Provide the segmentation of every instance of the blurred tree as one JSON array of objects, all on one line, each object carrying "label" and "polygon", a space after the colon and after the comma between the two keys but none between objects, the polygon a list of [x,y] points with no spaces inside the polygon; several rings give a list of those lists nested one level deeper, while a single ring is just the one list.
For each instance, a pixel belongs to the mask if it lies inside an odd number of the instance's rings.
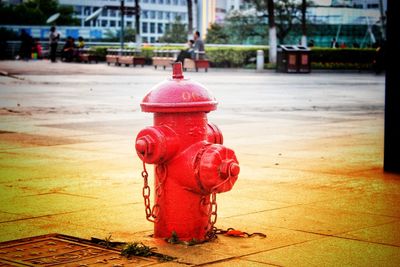
[{"label": "blurred tree", "polygon": [[[112,42],[119,42],[120,40],[120,36],[119,38],[120,32],[119,30],[115,31],[109,30],[111,29],[106,29],[106,32],[105,30],[103,41]],[[135,42],[136,40],[136,30],[133,28],[129,27],[124,30],[124,41],[129,42]]]},{"label": "blurred tree", "polygon": [[15,25],[45,25],[48,18],[52,15],[56,13],[60,13],[60,17],[57,19],[56,23],[59,25],[78,25],[80,24],[78,19],[73,18],[73,6],[60,6],[57,0],[32,0],[30,1],[24,1],[23,3],[15,5],[7,5],[0,1],[0,16],[2,19],[2,24]]},{"label": "blurred tree", "polygon": [[242,44],[247,43],[247,40],[255,37],[260,35],[258,29],[261,22],[258,17],[250,15],[243,15],[242,13],[234,11],[226,19],[225,28],[225,32],[229,34],[229,43]]},{"label": "blurred tree", "polygon": [[212,24],[208,30],[206,38],[206,43],[223,44],[227,44],[229,41],[229,36],[228,34],[222,25],[215,23],[213,24]]},{"label": "blurred tree", "polygon": [[165,32],[163,36],[160,38],[159,42],[168,43],[186,43],[187,41],[187,36],[186,25],[181,22],[181,16],[176,16],[175,20]]},{"label": "blurred tree", "polygon": [[250,2],[254,4],[255,5],[257,10],[267,14],[268,16],[269,39],[269,62],[272,63],[276,63],[277,53],[277,37],[275,19],[275,10],[274,1],[272,0],[246,0],[246,2]]},{"label": "blurred tree", "polygon": [[[262,12],[268,16],[269,34],[269,42],[270,48],[275,48],[277,44],[276,39],[277,37],[282,45],[285,41],[285,39],[292,30],[294,24],[301,23],[302,27],[302,44],[306,44],[306,34],[307,30],[306,15],[306,8],[314,3],[310,0],[281,0],[277,1],[269,0],[244,0],[247,2],[254,4],[257,10],[258,11]],[[276,51],[270,51],[270,62],[276,62]]]}]

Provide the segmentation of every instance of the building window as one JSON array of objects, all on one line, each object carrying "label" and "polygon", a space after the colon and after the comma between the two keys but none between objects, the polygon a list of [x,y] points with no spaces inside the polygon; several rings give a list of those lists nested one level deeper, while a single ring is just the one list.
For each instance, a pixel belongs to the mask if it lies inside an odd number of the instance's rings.
[{"label": "building window", "polygon": [[151,37],[150,39],[150,43],[155,43],[155,37]]},{"label": "building window", "polygon": [[151,0],[152,5],[153,4],[156,4],[156,0]]},{"label": "building window", "polygon": [[78,15],[80,15],[82,12],[82,7],[80,6],[74,6],[74,13]]},{"label": "building window", "polygon": [[162,34],[163,32],[163,24],[162,23],[158,23],[157,26],[157,33],[158,33]]},{"label": "building window", "polygon": [[110,27],[115,27],[116,25],[116,24],[114,20],[110,20]]},{"label": "building window", "polygon": [[147,33],[148,31],[148,23],[147,22],[143,22],[142,25],[142,31],[143,33]]},{"label": "building window", "polygon": [[89,15],[90,13],[90,7],[85,7],[84,10],[84,15]]},{"label": "building window", "polygon": [[157,11],[157,19],[162,20],[163,18],[163,12],[161,11]]},{"label": "building window", "polygon": [[165,12],[164,16],[165,14],[164,18],[165,16],[165,19],[170,20],[171,16],[171,13],[169,12]]},{"label": "building window", "polygon": [[149,14],[150,12],[149,16],[150,14],[150,19],[155,19],[156,17],[155,11],[150,11]]},{"label": "building window", "polygon": [[170,25],[171,24],[167,23],[165,25],[165,31],[168,31],[170,27]]},{"label": "building window", "polygon": [[181,5],[185,6],[187,3],[187,1],[185,0],[181,0],[180,2],[180,6]]},{"label": "building window", "polygon": [[171,0],[166,0],[166,4],[171,4]]},{"label": "building window", "polygon": [[159,0],[159,2],[158,0],[159,4],[164,4],[164,0]]},{"label": "building window", "polygon": [[116,17],[116,10],[110,10],[110,16],[112,17]]},{"label": "building window", "polygon": [[102,11],[102,12],[101,16],[105,16],[104,17],[108,16],[108,10],[104,8]]},{"label": "building window", "polygon": [[144,19],[148,19],[149,15],[148,17],[148,11],[147,10],[143,10],[142,12],[142,16]]},{"label": "building window", "polygon": [[142,37],[142,41],[143,43],[147,43],[148,42],[148,38],[146,37]]},{"label": "building window", "polygon": [[153,23],[150,23],[150,33],[155,33],[155,23],[151,22]]},{"label": "building window", "polygon": [[131,28],[132,26],[132,22],[128,21],[126,25],[128,25],[126,26]]},{"label": "building window", "polygon": [[150,1],[148,0],[142,0],[144,4],[145,3],[148,3]]},{"label": "building window", "polygon": [[107,20],[102,20],[101,22],[101,26],[104,27],[108,26],[107,25]]},{"label": "building window", "polygon": [[178,5],[178,0],[173,0],[173,5]]},{"label": "building window", "polygon": [[186,21],[186,13],[180,13],[180,16],[182,21]]},{"label": "building window", "polygon": [[375,9],[379,8],[379,4],[367,4],[367,8],[370,9]]}]

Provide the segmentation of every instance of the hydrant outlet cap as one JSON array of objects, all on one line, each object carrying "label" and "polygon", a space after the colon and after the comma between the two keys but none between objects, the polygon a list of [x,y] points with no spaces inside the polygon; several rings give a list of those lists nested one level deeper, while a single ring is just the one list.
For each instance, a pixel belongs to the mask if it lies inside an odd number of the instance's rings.
[{"label": "hydrant outlet cap", "polygon": [[173,78],[162,82],[154,86],[146,95],[143,99],[141,105],[142,112],[166,113],[189,112],[209,112],[215,110],[217,106],[217,102],[213,95],[201,84],[184,78],[181,72],[181,64],[177,64],[173,66]]}]

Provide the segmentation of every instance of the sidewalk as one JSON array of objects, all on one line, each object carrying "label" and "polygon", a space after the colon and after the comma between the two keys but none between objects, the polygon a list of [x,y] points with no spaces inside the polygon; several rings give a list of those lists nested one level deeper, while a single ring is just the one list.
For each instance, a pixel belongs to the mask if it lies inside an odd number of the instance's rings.
[{"label": "sidewalk", "polygon": [[185,76],[205,85],[219,101],[218,109],[208,115],[210,121],[218,125],[224,134],[224,144],[235,151],[241,166],[239,178],[232,191],[218,195],[218,228],[233,228],[248,232],[264,232],[268,238],[257,237],[240,239],[221,236],[213,242],[195,246],[173,245],[151,238],[152,224],[146,221],[142,196],[141,163],[134,150],[134,141],[139,129],[152,124],[152,114],[141,113],[139,104],[142,98],[151,87],[171,75],[170,70],[155,70],[149,66],[132,68],[108,66],[102,63],[94,64],[0,61],[0,70],[16,77],[0,76],[0,242],[15,239],[52,233],[59,233],[83,238],[112,236],[112,240],[129,242],[138,241],[157,248],[158,252],[179,258],[176,262],[168,263],[149,262],[158,266],[200,265],[215,266],[400,266],[400,176],[383,172],[384,77],[372,74],[338,73],[285,74],[270,72],[261,73],[224,69],[210,69],[208,73],[184,72]]}]

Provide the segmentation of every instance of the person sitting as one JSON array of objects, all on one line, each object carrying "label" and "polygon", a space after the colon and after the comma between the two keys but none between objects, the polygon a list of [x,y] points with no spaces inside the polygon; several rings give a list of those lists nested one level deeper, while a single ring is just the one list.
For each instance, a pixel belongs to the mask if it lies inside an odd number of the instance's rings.
[{"label": "person sitting", "polygon": [[77,48],[79,48],[80,49],[85,47],[85,43],[83,37],[80,36],[78,39],[78,43]]},{"label": "person sitting", "polygon": [[[183,63],[185,58],[197,59],[202,58],[203,58],[202,54],[204,54],[205,50],[205,48],[203,40],[201,39],[199,31],[194,32],[194,40],[190,40],[188,44],[191,48],[189,48],[185,50],[181,50],[181,51],[177,58],[176,62],[182,62],[183,65]],[[201,55],[200,57],[198,56]]]},{"label": "person sitting", "polygon": [[192,58],[193,50],[194,52],[193,48],[194,40],[189,40],[187,43],[187,48],[183,50],[181,50],[175,61],[176,62],[181,62],[183,66],[183,63],[185,58]]},{"label": "person sitting", "polygon": [[200,55],[200,58],[202,58],[205,51],[205,48],[203,40],[201,39],[199,31],[196,31],[194,35],[194,43],[193,50],[192,59],[198,59],[197,55],[196,54]]},{"label": "person sitting", "polygon": [[64,45],[62,53],[62,57],[65,62],[72,62],[74,54],[75,45],[74,40],[73,38],[69,36],[66,41]]},{"label": "person sitting", "polygon": [[38,38],[35,38],[34,40],[34,44],[32,48],[32,53],[34,57],[34,59],[42,59],[42,47],[40,42]]}]

